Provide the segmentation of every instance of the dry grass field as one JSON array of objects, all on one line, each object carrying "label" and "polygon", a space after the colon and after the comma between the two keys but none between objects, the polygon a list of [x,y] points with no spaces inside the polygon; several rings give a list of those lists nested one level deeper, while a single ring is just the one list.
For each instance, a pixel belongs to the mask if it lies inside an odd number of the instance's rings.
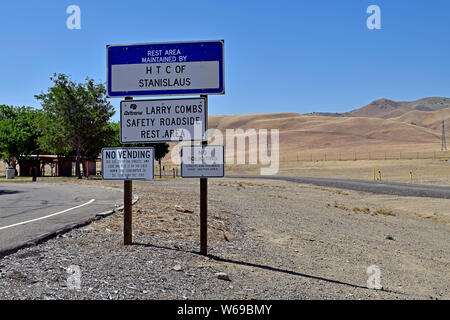
[{"label": "dry grass field", "polygon": [[[318,177],[373,180],[373,168],[376,172],[376,178],[378,178],[378,171],[381,171],[382,181],[403,182],[446,186],[450,185],[450,163],[446,160],[422,159],[414,160],[378,160],[338,161],[315,161],[285,162],[280,163],[280,167],[279,174],[306,177]],[[230,165],[226,167],[226,175],[259,174],[260,170],[260,166],[240,165]],[[409,173],[412,172],[412,181]]]},{"label": "dry grass field", "polygon": [[[235,129],[239,128],[244,130],[255,129],[258,133],[259,129],[279,129],[280,158],[282,162],[301,160],[309,160],[369,159],[373,157],[379,159],[413,158],[436,158],[435,152],[441,151],[441,123],[450,117],[450,99],[446,98],[432,97],[409,102],[397,102],[386,99],[377,100],[364,107],[340,114],[313,113],[309,114],[287,113],[230,115],[214,115],[209,117],[208,122],[209,128],[217,128],[225,137],[227,129]],[[447,124],[446,133],[450,132]]]},{"label": "dry grass field", "polygon": [[299,157],[305,161],[312,155],[313,159],[318,158],[323,159],[324,154],[332,155],[336,158],[340,153],[352,159],[354,154],[381,154],[388,153],[392,158],[391,154],[402,152],[430,152],[439,151],[441,146],[441,134],[439,129],[435,129],[423,127],[404,122],[388,119],[344,117],[335,117],[293,114],[270,114],[223,116],[210,116],[209,127],[219,129],[224,136],[227,129],[240,128],[244,130],[253,129],[257,131],[261,129],[279,129],[280,160],[295,160]]}]

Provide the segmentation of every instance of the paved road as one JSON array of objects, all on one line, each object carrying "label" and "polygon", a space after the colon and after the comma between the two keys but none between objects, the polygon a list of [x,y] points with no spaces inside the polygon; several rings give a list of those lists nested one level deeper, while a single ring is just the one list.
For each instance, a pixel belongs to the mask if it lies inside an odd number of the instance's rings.
[{"label": "paved road", "polygon": [[0,252],[23,245],[50,233],[74,224],[78,224],[94,217],[98,214],[115,208],[123,204],[123,192],[118,189],[83,185],[67,184],[33,183],[0,183]]},{"label": "paved road", "polygon": [[282,176],[264,176],[236,175],[226,176],[227,178],[243,178],[260,179],[281,180],[306,184],[310,184],[319,186],[368,192],[379,194],[384,194],[404,196],[422,197],[439,198],[450,199],[450,187],[442,186],[423,185],[411,183],[398,183],[394,182],[372,181],[363,180],[343,179],[321,178]]}]

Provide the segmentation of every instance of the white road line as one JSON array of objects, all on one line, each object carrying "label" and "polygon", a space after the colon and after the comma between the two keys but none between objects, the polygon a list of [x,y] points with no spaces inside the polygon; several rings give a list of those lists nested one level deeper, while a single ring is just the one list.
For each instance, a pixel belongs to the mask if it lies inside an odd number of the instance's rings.
[{"label": "white road line", "polygon": [[81,205],[77,206],[55,213],[49,215],[34,219],[17,223],[10,225],[2,227],[0,227],[0,230],[2,230],[20,225],[29,223],[44,219],[58,215],[62,214],[75,209],[88,205],[94,202],[95,200],[96,199],[91,199],[91,200]]}]

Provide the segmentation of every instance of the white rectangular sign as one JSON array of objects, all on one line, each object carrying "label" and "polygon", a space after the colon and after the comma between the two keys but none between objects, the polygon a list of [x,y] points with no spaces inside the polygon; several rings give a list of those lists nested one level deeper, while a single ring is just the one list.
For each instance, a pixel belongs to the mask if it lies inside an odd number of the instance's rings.
[{"label": "white rectangular sign", "polygon": [[181,156],[181,176],[187,178],[210,177],[224,177],[224,146],[214,146],[210,145],[208,146],[188,146],[182,147]]},{"label": "white rectangular sign", "polygon": [[102,148],[102,176],[104,180],[150,180],[154,179],[154,148]]},{"label": "white rectangular sign", "polygon": [[165,142],[185,140],[190,141],[200,141],[205,139],[205,135],[207,124],[207,111],[206,98],[188,98],[184,99],[165,99],[143,100],[127,100],[121,101],[120,110],[120,118],[121,130],[120,139],[122,144],[133,143]]},{"label": "white rectangular sign", "polygon": [[[113,80],[111,86],[112,92],[117,92],[124,91],[128,92],[149,91],[160,91],[168,87],[189,88],[193,90],[219,88],[219,61],[206,61],[204,62],[192,62],[188,64],[172,63],[162,63],[156,66],[141,64],[132,64],[116,65],[112,66],[111,75]],[[180,76],[181,71],[184,74],[182,79]]]},{"label": "white rectangular sign", "polygon": [[216,40],[212,41],[198,41],[118,45],[107,45],[107,91],[109,97],[170,95],[217,94],[224,94],[224,40]]}]

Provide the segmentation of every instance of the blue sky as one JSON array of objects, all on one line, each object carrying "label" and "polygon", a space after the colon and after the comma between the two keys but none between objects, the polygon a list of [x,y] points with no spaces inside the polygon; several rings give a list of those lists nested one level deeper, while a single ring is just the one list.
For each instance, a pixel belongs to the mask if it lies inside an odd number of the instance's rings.
[{"label": "blue sky", "polygon": [[[49,78],[54,72],[70,74],[74,80],[82,81],[88,76],[99,81],[106,81],[106,45],[135,43],[225,39],[225,62],[226,94],[209,97],[209,114],[223,114],[289,112],[307,113],[316,111],[341,112],[363,106],[375,99],[384,97],[396,100],[413,100],[428,96],[450,96],[450,0],[417,1],[407,0],[384,1],[376,0],[245,1],[192,0],[152,1],[147,0],[107,1],[64,0],[22,1],[1,1],[0,8],[0,104],[40,106],[33,96],[51,85]],[[81,30],[66,29],[66,8],[73,3],[81,8]],[[374,4],[381,8],[381,30],[370,30],[366,27],[367,7]],[[112,103],[117,107],[121,98],[113,98]]]}]

